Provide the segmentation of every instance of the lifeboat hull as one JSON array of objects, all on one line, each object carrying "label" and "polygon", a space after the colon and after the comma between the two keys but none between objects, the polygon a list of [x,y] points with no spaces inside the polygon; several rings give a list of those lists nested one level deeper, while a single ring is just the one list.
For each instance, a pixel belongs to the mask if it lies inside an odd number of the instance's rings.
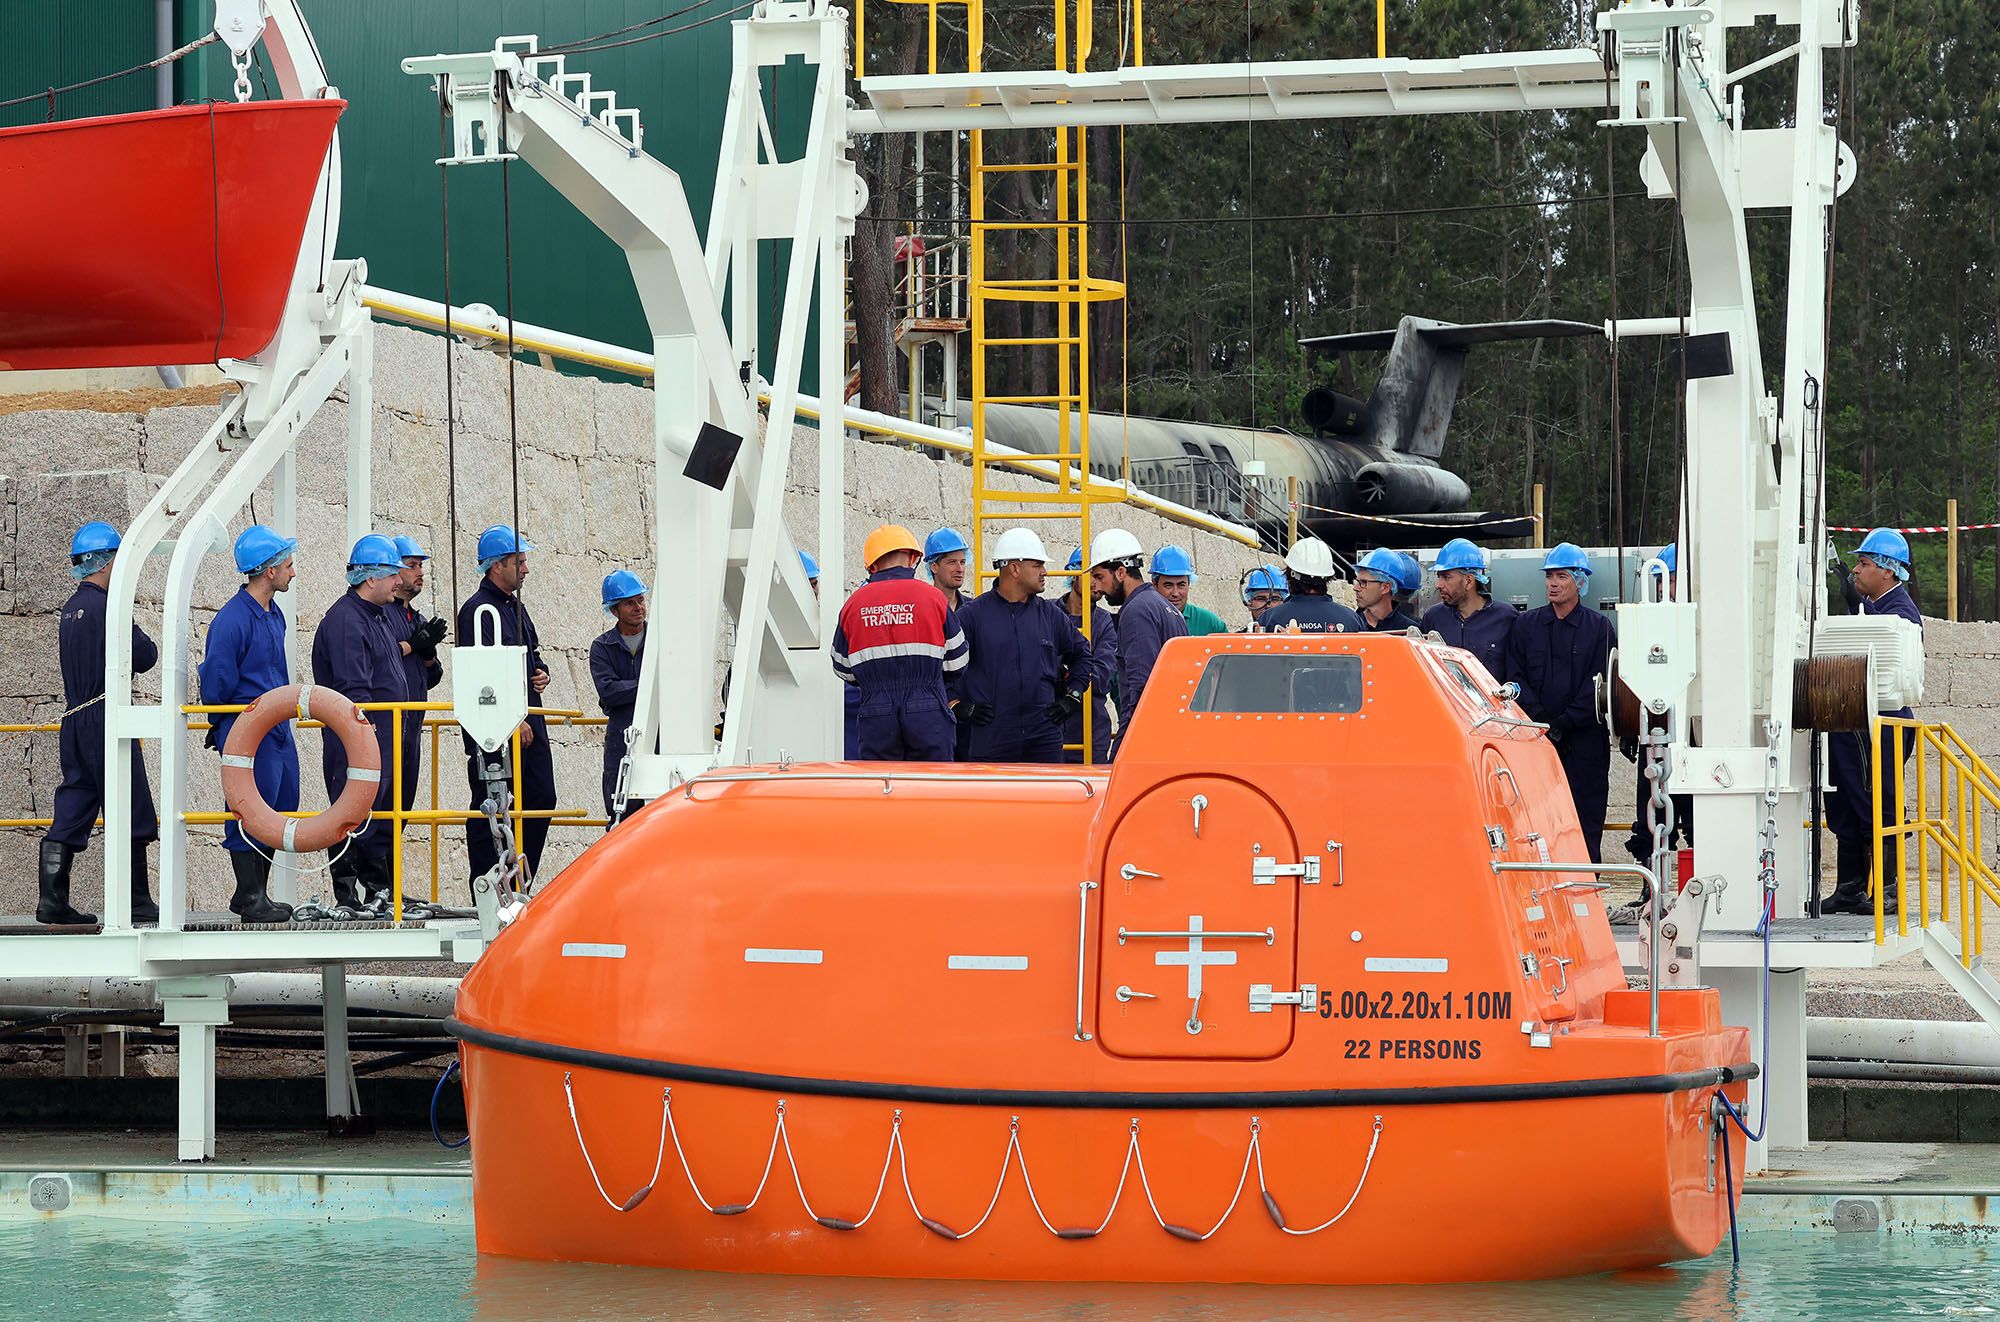
[{"label": "lifeboat hull", "polygon": [[1746,1031],[1724,1025],[1713,989],[1661,989],[1656,1032],[1646,994],[1627,986],[1600,892],[1544,865],[1585,851],[1556,753],[1456,651],[1405,638],[1267,636],[1170,641],[1113,767],[806,765],[723,770],[658,797],[537,894],[462,983],[451,1027],[464,1044],[479,1247],[491,1253],[753,1272],[1159,1282],[1402,1283],[1546,1277],[1660,1263],[1713,1251],[1730,1209],[1711,1109],[1719,1090],[1741,1103],[1749,1076]]},{"label": "lifeboat hull", "polygon": [[[1359,1284],[1506,1281],[1641,1267],[1711,1253],[1727,1229],[1705,1118],[1710,1090],[1492,1103],[1186,1110],[991,1106],[829,1096],[669,1080],[466,1045],[464,1057],[473,1141],[476,1243],[483,1254],[717,1271],[918,1278]],[[1731,1132],[1732,1160],[1740,1170],[1742,1136]]]},{"label": "lifeboat hull", "polygon": [[252,356],[270,342],[281,315],[324,160],[344,101],[316,100],[204,105],[0,129],[0,191],[14,201],[0,213],[0,249],[12,258],[0,264],[0,369],[56,369],[183,364]]}]

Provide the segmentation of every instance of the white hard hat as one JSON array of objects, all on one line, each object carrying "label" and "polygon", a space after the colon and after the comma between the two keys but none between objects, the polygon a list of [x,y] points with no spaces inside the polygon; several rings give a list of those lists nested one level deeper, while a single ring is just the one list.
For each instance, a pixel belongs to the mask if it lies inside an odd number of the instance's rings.
[{"label": "white hard hat", "polygon": [[1094,567],[1117,561],[1142,558],[1144,553],[1139,541],[1130,531],[1119,528],[1109,528],[1097,534],[1092,541],[1089,554],[1090,565]]},{"label": "white hard hat", "polygon": [[1327,544],[1317,538],[1305,537],[1294,544],[1285,558],[1285,565],[1291,572],[1302,577],[1325,579],[1333,577],[1336,571],[1333,555]]},{"label": "white hard hat", "polygon": [[991,560],[995,566],[1011,561],[1026,560],[1047,564],[1050,558],[1040,538],[1032,529],[1017,526],[1003,532],[994,544]]}]

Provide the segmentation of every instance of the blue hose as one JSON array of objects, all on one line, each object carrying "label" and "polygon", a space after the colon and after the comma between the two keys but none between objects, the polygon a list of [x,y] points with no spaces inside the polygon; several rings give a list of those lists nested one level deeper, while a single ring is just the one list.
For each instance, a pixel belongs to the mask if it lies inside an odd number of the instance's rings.
[{"label": "blue hose", "polygon": [[441,1076],[434,1090],[429,1109],[430,1125],[435,1139],[442,1146],[449,1149],[456,1149],[464,1146],[470,1142],[470,1133],[455,1141],[447,1141],[442,1135],[439,1123],[438,1111],[440,1099],[445,1086],[459,1070],[460,1062],[455,1058]]},{"label": "blue hose", "polygon": [[[1763,1060],[1760,1064],[1758,1078],[1764,1082],[1760,1090],[1760,1116],[1754,1133],[1723,1090],[1719,1088],[1715,1095],[1724,1113],[1749,1142],[1761,1142],[1768,1125],[1770,1018],[1770,978],[1771,974],[1770,935],[1771,914],[1768,904],[1757,926],[1762,942],[1762,988]],[[1733,1183],[1733,1160],[1726,1132],[1718,1132],[1725,1172],[1725,1204],[1729,1219],[1732,1264],[1741,1263]]]}]

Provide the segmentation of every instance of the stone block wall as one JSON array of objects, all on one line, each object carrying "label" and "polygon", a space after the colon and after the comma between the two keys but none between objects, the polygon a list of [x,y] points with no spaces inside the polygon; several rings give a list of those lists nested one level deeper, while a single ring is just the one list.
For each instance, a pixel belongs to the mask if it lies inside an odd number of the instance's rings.
[{"label": "stone block wall", "polygon": [[[419,609],[449,616],[478,582],[473,550],[479,529],[515,518],[536,547],[524,596],[537,621],[553,676],[543,704],[598,714],[586,664],[590,641],[607,626],[598,603],[600,580],[614,567],[632,568],[655,588],[655,612],[672,612],[675,568],[652,565],[652,396],[640,386],[558,374],[522,362],[516,368],[518,447],[509,444],[505,362],[490,354],[453,346],[455,433],[446,440],[444,340],[412,330],[382,325],[376,329],[371,520],[376,531],[413,534],[434,556]],[[74,587],[67,571],[67,540],[80,523],[101,517],[123,529],[214,420],[214,404],[119,412],[119,396],[108,395],[75,409],[0,415],[0,723],[48,723],[62,712],[55,615]],[[310,423],[298,449],[298,579],[282,603],[299,630],[294,666],[307,666],[313,627],[342,590],[347,537],[346,401],[336,395]],[[905,447],[855,439],[847,447],[846,559],[853,582],[865,533],[882,521],[904,522],[920,535],[946,523],[970,531],[970,469]],[[1263,558],[1250,549],[1130,507],[1099,508],[1097,526],[1127,526],[1149,548],[1173,541],[1191,550],[1199,574],[1193,598],[1238,625],[1246,615],[1236,595],[1240,574]],[[47,817],[59,774],[53,734],[0,736],[0,817]],[[553,739],[561,802],[599,813],[600,727],[557,730]],[[817,432],[799,429],[789,467],[784,521],[796,540],[812,547],[817,523]],[[0,829],[0,914],[32,909],[38,829]],[[192,829],[193,906],[219,910],[228,895],[218,827]],[[206,558],[195,597],[190,663],[199,661],[208,622],[240,581],[223,552]],[[215,756],[196,746],[190,758],[190,800],[197,809],[222,806]],[[467,902],[461,829],[442,830],[441,895]],[[166,559],[157,557],[142,578],[140,622],[157,640]],[[450,808],[466,803],[462,760],[449,739],[442,753],[439,802]],[[545,874],[574,858],[597,833],[560,827],[552,833]],[[305,806],[324,805],[316,735],[301,745]],[[88,908],[100,894],[95,847],[78,864],[76,891]],[[1075,543],[1075,527],[1039,521],[1037,530],[1060,560]],[[412,828],[407,839],[422,865],[409,874],[413,888],[428,890],[428,832]],[[232,534],[273,509],[268,488],[232,525]],[[140,680],[142,697],[158,696],[155,677]],[[302,891],[325,890],[323,876],[307,876]],[[713,692],[687,698],[714,709]],[[430,799],[427,770],[418,803]]]}]

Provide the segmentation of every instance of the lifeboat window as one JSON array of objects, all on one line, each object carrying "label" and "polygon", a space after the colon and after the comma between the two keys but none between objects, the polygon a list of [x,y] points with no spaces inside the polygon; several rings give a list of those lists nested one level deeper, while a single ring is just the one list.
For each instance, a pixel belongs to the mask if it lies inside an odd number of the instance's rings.
[{"label": "lifeboat window", "polygon": [[1440,663],[1474,705],[1484,711],[1494,710],[1495,706],[1491,698],[1462,664],[1447,658],[1441,658]]},{"label": "lifeboat window", "polygon": [[1362,660],[1357,656],[1333,655],[1269,655],[1233,653],[1213,656],[1205,666],[1188,710],[1198,713],[1352,713],[1361,710],[1364,685]]}]

